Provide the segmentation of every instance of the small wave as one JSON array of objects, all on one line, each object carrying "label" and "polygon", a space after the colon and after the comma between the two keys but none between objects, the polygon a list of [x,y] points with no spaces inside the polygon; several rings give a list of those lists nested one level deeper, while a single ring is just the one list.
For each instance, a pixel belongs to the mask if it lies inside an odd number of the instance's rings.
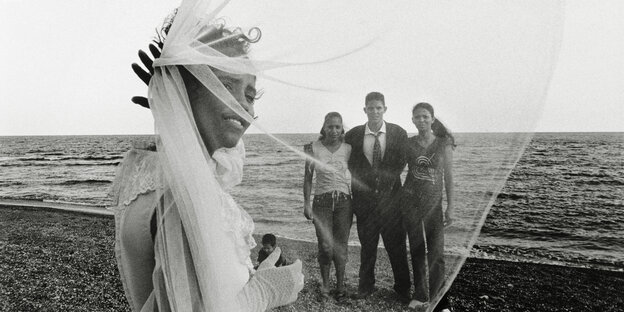
[{"label": "small wave", "polygon": [[513,200],[522,199],[526,196],[520,194],[514,193],[505,193],[503,192],[498,194],[497,199],[508,199]]},{"label": "small wave", "polygon": [[585,144],[566,144],[566,149],[586,149],[587,147],[587,145]]},{"label": "small wave", "polygon": [[[574,240],[587,239],[584,237],[580,237],[573,234],[564,232],[559,229],[549,229],[526,226],[504,227],[497,227],[495,228],[486,226],[482,229],[482,233],[486,235],[508,239],[516,239],[521,238],[532,239],[536,241],[555,241],[563,239],[570,240]],[[527,218],[529,222],[533,219]]]},{"label": "small wave", "polygon": [[46,152],[46,150],[40,149],[35,148],[35,149],[28,150],[27,153],[37,154],[40,153]]},{"label": "small wave", "polygon": [[115,166],[121,163],[121,159],[117,161],[99,162],[76,162],[72,163],[52,162],[43,162],[21,163],[0,163],[0,167],[51,167],[74,166]]},{"label": "small wave", "polygon": [[112,162],[108,162],[90,163],[73,163],[59,164],[59,166],[115,166],[121,163],[121,161],[110,161]]},{"label": "small wave", "polygon": [[116,160],[121,159],[124,157],[121,155],[104,155],[100,156],[88,155],[83,155],[79,156],[70,156],[60,157],[52,159],[53,160],[61,161],[74,160]]},{"label": "small wave", "polygon": [[23,193],[25,194],[13,195],[6,195],[0,196],[0,199],[16,200],[25,201],[40,201],[42,202],[47,199],[54,199],[59,197],[52,194],[44,193]]},{"label": "small wave", "polygon": [[85,179],[87,180],[69,180],[59,183],[59,185],[67,185],[86,184],[108,184],[113,182],[109,180],[89,179]]},{"label": "small wave", "polygon": [[11,186],[25,185],[26,184],[18,181],[7,181],[5,182],[0,182],[0,186],[4,187]]},{"label": "small wave", "polygon": [[619,186],[624,185],[624,181],[623,181],[611,179],[609,180],[585,180],[575,181],[574,183],[577,185],[610,185]]},{"label": "small wave", "polygon": [[299,159],[290,159],[292,160],[278,161],[280,162],[270,163],[262,163],[250,164],[246,164],[247,167],[268,167],[281,166],[286,165],[297,164],[301,163],[301,160]]},{"label": "small wave", "polygon": [[0,167],[45,167],[52,166],[48,163],[6,163],[4,164],[0,164]]},{"label": "small wave", "polygon": [[110,155],[106,156],[85,156],[77,159],[90,160],[108,160],[123,159],[123,156],[121,155]]},{"label": "small wave", "polygon": [[556,265],[571,267],[590,268],[596,269],[622,272],[624,269],[624,262],[613,259],[598,259],[590,257],[585,257],[577,255],[570,255],[555,253],[552,254],[529,248],[511,248],[504,246],[494,246],[474,245],[470,257],[472,258],[491,259],[515,262],[532,263]]},{"label": "small wave", "polygon": [[15,160],[24,161],[45,161],[49,160],[48,158],[41,156],[28,156],[24,157],[19,157]]},{"label": "small wave", "polygon": [[258,223],[273,224],[284,223],[283,221],[272,219],[260,218],[256,218],[258,219],[254,219],[254,222]]},{"label": "small wave", "polygon": [[[80,156],[63,156],[63,153],[51,153],[47,154],[43,154],[44,156],[30,156],[20,157],[16,160],[23,161],[52,161],[59,162],[57,161],[78,160],[96,161],[101,160],[118,160],[123,159],[123,155],[112,155],[96,156],[92,155]],[[54,157],[43,157],[45,156],[54,156]],[[61,156],[61,157],[55,157],[57,156]]]},{"label": "small wave", "polygon": [[609,251],[613,249],[612,245],[610,245],[608,241],[606,242],[602,242],[589,241],[585,242],[578,242],[570,243],[567,247],[573,248],[581,250],[586,250]]},{"label": "small wave", "polygon": [[609,178],[610,176],[609,174],[601,172],[597,173],[579,172],[565,172],[561,174],[565,176],[578,177],[585,177],[604,178]]},{"label": "small wave", "polygon": [[277,219],[261,218],[263,217],[258,218],[254,217],[253,219],[255,223],[272,224],[282,224],[286,226],[292,226],[298,224],[304,224],[309,222],[309,221],[302,217],[303,218],[295,218],[295,219],[287,217],[284,219]]}]

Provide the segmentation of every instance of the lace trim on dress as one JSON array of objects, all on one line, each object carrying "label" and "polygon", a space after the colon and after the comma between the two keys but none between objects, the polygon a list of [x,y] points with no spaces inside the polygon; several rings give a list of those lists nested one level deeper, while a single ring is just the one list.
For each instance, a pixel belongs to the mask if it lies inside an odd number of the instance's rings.
[{"label": "lace trim on dress", "polygon": [[132,149],[128,151],[117,173],[116,178],[113,184],[112,192],[114,205],[118,206],[123,205],[128,206],[141,195],[154,191],[158,188],[162,187],[161,180],[161,172],[158,160],[158,153],[149,151]]},{"label": "lace trim on dress", "polygon": [[243,162],[245,155],[244,143],[241,139],[235,148],[222,148],[215,151],[209,161],[214,166],[217,180],[221,186],[225,191],[221,193],[221,197],[224,204],[223,206],[222,215],[225,221],[223,225],[223,230],[232,234],[234,237],[236,245],[236,251],[240,262],[247,266],[250,272],[254,274],[253,264],[251,260],[251,250],[257,245],[252,235],[254,230],[254,225],[253,220],[249,214],[237,204],[228,192],[233,187],[242,181],[243,169]]},{"label": "lace trim on dress", "polygon": [[227,208],[223,210],[223,216],[225,221],[223,225],[223,230],[232,234],[236,244],[236,251],[240,262],[247,266],[250,273],[254,273],[253,265],[251,258],[251,250],[257,245],[252,235],[254,230],[254,224],[252,219],[247,212],[238,206],[230,195],[223,192],[222,197]]}]

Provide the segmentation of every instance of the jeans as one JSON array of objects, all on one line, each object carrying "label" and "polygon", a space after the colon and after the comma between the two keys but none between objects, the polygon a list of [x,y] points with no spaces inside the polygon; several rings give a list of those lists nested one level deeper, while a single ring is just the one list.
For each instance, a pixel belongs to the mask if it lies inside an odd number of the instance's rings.
[{"label": "jeans", "polygon": [[347,249],[347,245],[353,218],[353,214],[351,204],[351,196],[337,191],[333,191],[314,196],[313,203],[313,220],[315,227],[318,240],[318,264],[325,265],[329,264],[333,261],[336,268],[345,267],[348,255]]}]

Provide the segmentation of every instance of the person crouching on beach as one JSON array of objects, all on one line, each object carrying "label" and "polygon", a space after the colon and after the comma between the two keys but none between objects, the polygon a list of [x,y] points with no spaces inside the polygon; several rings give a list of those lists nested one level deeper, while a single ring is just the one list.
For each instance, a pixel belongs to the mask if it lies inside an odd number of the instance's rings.
[{"label": "person crouching on beach", "polygon": [[[318,141],[305,145],[304,151],[314,159],[306,161],[303,192],[304,196],[304,216],[309,220],[313,220],[318,240],[318,260],[320,268],[322,283],[320,291],[322,301],[329,299],[329,278],[332,261],[335,265],[337,286],[335,296],[336,300],[341,300],[347,297],[344,280],[348,251],[348,240],[353,218],[351,203],[351,177],[348,167],[348,161],[351,151],[351,146],[344,142],[344,131],[342,117],[338,112],[330,112],[325,117]],[[317,173],[312,206],[310,202],[310,197],[315,169]]]},{"label": "person crouching on beach", "polygon": [[262,247],[258,253],[257,264],[255,268],[257,269],[260,264],[271,255],[275,253],[279,254],[279,257],[277,261],[273,266],[278,267],[290,264],[288,260],[284,256],[280,247],[277,246],[277,240],[275,235],[268,233],[263,236],[261,241]]}]

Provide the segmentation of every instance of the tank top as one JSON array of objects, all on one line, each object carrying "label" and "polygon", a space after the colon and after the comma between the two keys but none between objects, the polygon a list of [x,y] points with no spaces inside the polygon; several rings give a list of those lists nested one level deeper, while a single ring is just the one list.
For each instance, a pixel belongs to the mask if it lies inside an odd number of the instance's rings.
[{"label": "tank top", "polygon": [[349,171],[347,162],[351,152],[351,145],[342,142],[340,146],[333,154],[319,141],[315,141],[312,145],[314,158],[321,162],[315,164],[316,178],[314,193],[316,195],[334,191],[339,191],[347,194],[351,194],[351,175]]}]

